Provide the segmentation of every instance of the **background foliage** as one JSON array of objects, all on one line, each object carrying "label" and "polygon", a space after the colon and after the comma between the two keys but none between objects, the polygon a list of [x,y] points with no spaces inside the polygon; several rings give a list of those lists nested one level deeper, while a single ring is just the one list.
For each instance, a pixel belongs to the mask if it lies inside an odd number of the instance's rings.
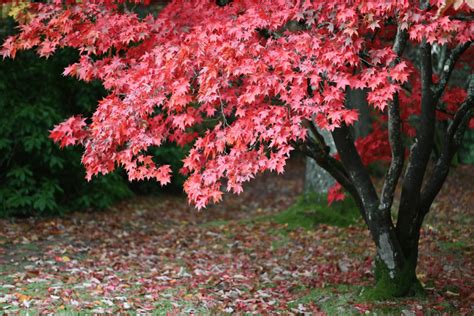
[{"label": "background foliage", "polygon": [[[124,181],[118,174],[112,174],[106,177],[95,179],[88,184],[84,179],[84,171],[80,163],[81,152],[76,149],[62,150],[48,138],[49,130],[67,116],[81,111],[90,112],[98,99],[103,96],[105,92],[99,83],[86,84],[61,76],[64,67],[77,57],[74,51],[64,50],[47,60],[41,59],[32,52],[22,52],[16,60],[6,59],[0,63],[0,110],[3,114],[0,119],[0,215],[29,215],[42,213],[55,214],[67,209],[96,207],[100,208],[108,205],[117,199],[127,196],[131,193]],[[7,27],[12,30],[11,22]]]},{"label": "background foliage", "polygon": [[[56,215],[68,210],[106,207],[117,200],[131,195],[132,191],[138,193],[156,193],[161,187],[154,182],[137,183],[129,185],[126,179],[118,172],[102,177],[95,178],[89,183],[84,180],[85,171],[80,162],[81,152],[79,148],[69,148],[61,149],[48,138],[50,129],[67,117],[79,113],[90,114],[100,98],[105,95],[105,91],[99,82],[85,83],[61,75],[65,67],[77,59],[77,53],[72,50],[61,50],[49,59],[39,58],[33,51],[21,52],[15,60],[7,59],[0,61],[0,139],[0,216]],[[178,170],[184,151],[176,146],[169,145],[154,151],[160,155],[162,162],[171,164],[173,169]],[[0,28],[4,31],[0,38],[13,32],[13,22],[7,19]],[[178,190],[183,182],[183,178],[176,178],[171,188]]]}]

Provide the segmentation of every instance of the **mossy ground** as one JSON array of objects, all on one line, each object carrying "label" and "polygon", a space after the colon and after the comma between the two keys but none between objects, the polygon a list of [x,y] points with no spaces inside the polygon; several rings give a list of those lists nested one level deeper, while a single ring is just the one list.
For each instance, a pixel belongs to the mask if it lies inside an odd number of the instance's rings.
[{"label": "mossy ground", "polygon": [[[321,311],[329,315],[358,315],[362,314],[371,315],[401,315],[410,308],[407,306],[412,303],[413,298],[393,298],[381,300],[377,300],[372,297],[368,299],[367,293],[373,289],[372,287],[352,285],[328,285],[324,287],[313,289],[300,289],[301,293],[305,293],[301,298],[291,303],[290,306],[295,307],[301,304],[315,303],[320,307]],[[420,306],[426,302],[425,297],[417,297]],[[451,306],[446,306],[446,311],[454,312],[455,311]]]},{"label": "mossy ground", "polygon": [[278,214],[274,215],[272,219],[281,224],[286,224],[289,230],[301,227],[307,229],[311,229],[320,224],[324,224],[341,227],[346,227],[350,225],[355,224],[360,220],[360,214],[353,200],[349,198],[343,201],[337,201],[328,206],[328,204],[325,196],[317,194],[306,194],[299,197],[296,203],[291,206],[286,210]]},{"label": "mossy ground", "polygon": [[[320,224],[341,227],[362,223],[360,214],[353,200],[349,198],[342,201],[337,201],[329,205],[324,195],[312,193],[299,196],[296,202],[288,208],[274,215],[251,218],[239,221],[243,224],[250,225],[257,222],[271,221],[285,225],[285,230],[289,231],[301,228],[308,230],[313,229]],[[219,220],[206,223],[200,225],[204,227],[212,227],[224,225],[230,221]]]}]

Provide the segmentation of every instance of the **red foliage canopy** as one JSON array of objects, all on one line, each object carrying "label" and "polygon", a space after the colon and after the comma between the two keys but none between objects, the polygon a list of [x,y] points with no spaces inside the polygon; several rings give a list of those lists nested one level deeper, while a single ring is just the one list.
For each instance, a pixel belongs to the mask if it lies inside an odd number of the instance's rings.
[{"label": "red foliage canopy", "polygon": [[[323,129],[332,130],[342,124],[351,125],[358,117],[358,111],[345,107],[346,89],[368,89],[368,102],[381,117],[373,133],[356,142],[364,163],[391,159],[384,124],[384,110],[396,91],[400,93],[404,131],[412,136],[408,118],[419,111],[419,85],[416,67],[408,58],[397,59],[392,47],[397,24],[408,32],[411,42],[417,43],[425,39],[428,43],[453,46],[473,39],[473,22],[449,18],[446,1],[433,1],[430,9],[420,10],[416,1],[342,1],[236,0],[223,7],[210,0],[171,1],[155,18],[152,14],[142,18],[120,6],[86,1],[77,5],[49,4],[31,4],[21,22],[19,34],[7,39],[1,51],[2,57],[14,57],[17,51],[36,47],[39,55],[47,57],[60,47],[73,47],[80,51],[80,60],[65,69],[64,74],[87,81],[98,78],[110,94],[100,102],[91,120],[78,116],[69,119],[52,130],[51,137],[62,145],[82,144],[85,149],[82,161],[87,171],[87,178],[112,171],[118,164],[126,170],[131,180],[153,178],[164,184],[170,181],[170,166],[158,166],[147,152],[150,147],[159,146],[167,141],[183,144],[193,142],[193,146],[184,162],[183,172],[190,174],[184,188],[190,199],[199,208],[221,199],[223,180],[229,192],[242,192],[242,183],[267,169],[282,172],[295,142],[305,142],[308,133],[301,121],[309,119]],[[448,119],[459,103],[457,97],[446,99],[448,112],[440,114],[440,119]],[[445,95],[462,95],[460,90],[452,90]],[[341,197],[337,190],[331,190],[333,199]],[[465,3],[458,10],[471,10]],[[201,133],[198,126],[205,126],[205,132]]]}]

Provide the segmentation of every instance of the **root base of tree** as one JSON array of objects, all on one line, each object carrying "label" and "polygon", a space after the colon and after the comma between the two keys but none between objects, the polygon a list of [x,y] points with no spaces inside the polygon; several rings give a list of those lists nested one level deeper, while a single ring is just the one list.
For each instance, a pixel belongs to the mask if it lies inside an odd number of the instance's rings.
[{"label": "root base of tree", "polygon": [[424,297],[426,294],[420,282],[417,278],[415,272],[415,267],[411,265],[407,265],[393,277],[390,276],[389,271],[383,264],[377,260],[375,267],[375,275],[376,283],[375,287],[367,289],[362,295],[368,300],[382,300],[399,297]]}]

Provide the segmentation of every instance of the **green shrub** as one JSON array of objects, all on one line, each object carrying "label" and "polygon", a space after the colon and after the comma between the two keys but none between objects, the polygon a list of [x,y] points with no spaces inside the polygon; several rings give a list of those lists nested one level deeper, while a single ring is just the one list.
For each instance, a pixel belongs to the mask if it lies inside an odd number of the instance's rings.
[{"label": "green shrub", "polygon": [[[65,67],[77,60],[78,54],[73,50],[60,50],[48,59],[40,58],[32,51],[20,52],[14,60],[6,59],[0,62],[0,110],[3,114],[0,118],[0,217],[9,216],[53,215],[60,214],[68,210],[95,209],[105,208],[115,201],[136,193],[143,194],[155,194],[163,190],[156,181],[148,181],[129,183],[123,173],[119,171],[108,175],[94,178],[91,182],[84,181],[85,171],[80,162],[82,152],[82,148],[72,148],[60,149],[49,137],[49,130],[70,116],[79,113],[90,115],[95,108],[98,100],[107,94],[99,81],[86,83],[61,75]],[[178,173],[186,150],[173,144],[165,144],[164,146],[150,150],[159,164],[170,164],[173,170],[172,183],[165,188],[180,192],[185,178]],[[2,34],[13,34],[14,22],[10,20],[0,20],[0,42],[3,42]]]},{"label": "green shrub", "polygon": [[0,151],[0,216],[24,216],[44,214],[57,214],[67,210],[106,207],[116,200],[132,193],[121,175],[113,174],[95,179],[88,183],[84,180],[85,170],[80,164],[81,148],[61,149],[48,138],[50,129],[56,124],[76,113],[90,113],[99,99],[106,94],[100,83],[85,84],[73,79],[61,76],[62,70],[79,56],[72,50],[62,50],[49,59],[40,59],[31,51],[19,53],[15,60],[7,59],[0,62]]}]

